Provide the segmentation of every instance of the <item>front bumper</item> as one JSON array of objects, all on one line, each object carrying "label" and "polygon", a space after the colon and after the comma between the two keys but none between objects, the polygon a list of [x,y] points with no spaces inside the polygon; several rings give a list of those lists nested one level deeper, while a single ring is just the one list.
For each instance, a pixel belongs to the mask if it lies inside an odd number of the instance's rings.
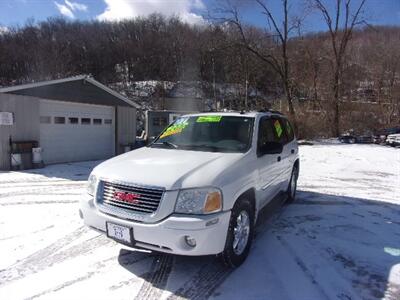
[{"label": "front bumper", "polygon": [[[152,250],[181,255],[195,256],[216,254],[220,253],[224,250],[231,212],[229,211],[208,215],[187,215],[173,214],[165,219],[155,223],[142,223],[119,218],[103,213],[94,205],[93,198],[89,196],[84,196],[81,201],[81,213],[85,224],[106,233],[106,222],[110,222],[133,228],[133,234],[135,242],[134,246]],[[185,236],[190,236],[196,240],[196,247],[191,247],[185,243]]]}]

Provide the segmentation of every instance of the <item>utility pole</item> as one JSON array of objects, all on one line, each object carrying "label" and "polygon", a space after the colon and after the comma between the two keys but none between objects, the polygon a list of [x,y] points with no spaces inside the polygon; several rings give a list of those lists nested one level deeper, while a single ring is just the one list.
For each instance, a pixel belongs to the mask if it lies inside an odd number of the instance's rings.
[{"label": "utility pole", "polygon": [[246,78],[245,87],[245,110],[249,109],[248,108],[248,81]]},{"label": "utility pole", "polygon": [[214,102],[214,106],[215,110],[217,110],[217,106],[216,91],[216,86],[215,69],[215,64],[214,55],[212,55],[212,61],[213,77],[213,86]]}]

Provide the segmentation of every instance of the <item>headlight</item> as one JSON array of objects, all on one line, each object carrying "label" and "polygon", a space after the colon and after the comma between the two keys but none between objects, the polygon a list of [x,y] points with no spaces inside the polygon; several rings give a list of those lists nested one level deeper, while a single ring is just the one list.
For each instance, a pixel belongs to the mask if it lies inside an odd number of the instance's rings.
[{"label": "headlight", "polygon": [[95,175],[91,174],[88,179],[87,184],[87,193],[92,196],[94,195],[97,183],[97,179]]},{"label": "headlight", "polygon": [[222,210],[222,195],[219,189],[215,188],[203,188],[199,189],[188,189],[180,191],[178,197],[175,207],[175,212],[181,213],[192,214],[208,214],[220,211]]}]

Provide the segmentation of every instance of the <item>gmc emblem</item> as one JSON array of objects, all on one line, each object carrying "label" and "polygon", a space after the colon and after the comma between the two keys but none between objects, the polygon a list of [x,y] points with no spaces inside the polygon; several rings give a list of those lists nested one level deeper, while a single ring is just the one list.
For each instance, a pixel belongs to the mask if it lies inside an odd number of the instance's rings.
[{"label": "gmc emblem", "polygon": [[137,204],[141,202],[139,201],[140,195],[132,193],[116,191],[115,193],[114,191],[114,198],[117,200],[133,204]]}]

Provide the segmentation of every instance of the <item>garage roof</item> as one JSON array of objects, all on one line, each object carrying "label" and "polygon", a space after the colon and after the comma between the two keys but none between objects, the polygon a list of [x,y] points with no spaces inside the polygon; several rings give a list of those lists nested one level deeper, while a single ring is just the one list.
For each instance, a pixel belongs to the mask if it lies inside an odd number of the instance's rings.
[{"label": "garage roof", "polygon": [[73,102],[114,106],[131,106],[137,108],[141,108],[138,104],[97,81],[93,77],[86,75],[78,76],[55,80],[39,82],[15,86],[3,88],[0,88],[0,93],[4,93],[37,97],[46,99]]}]

